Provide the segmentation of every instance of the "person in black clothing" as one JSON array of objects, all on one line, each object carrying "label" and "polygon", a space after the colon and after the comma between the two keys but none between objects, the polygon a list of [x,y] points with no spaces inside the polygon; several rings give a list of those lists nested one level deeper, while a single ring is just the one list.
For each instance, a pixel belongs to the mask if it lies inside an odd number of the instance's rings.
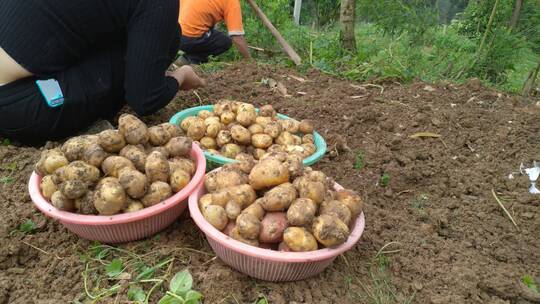
[{"label": "person in black clothing", "polygon": [[[179,48],[180,27],[178,23],[179,0],[48,0],[36,1],[2,0],[0,4],[0,135],[29,145],[39,145],[48,140],[57,140],[75,134],[101,118],[112,118],[126,103],[139,115],[149,115],[166,106],[174,97],[179,89],[186,90],[205,85],[205,81],[197,76],[191,67],[185,66],[168,74],[167,69],[174,60]],[[64,97],[64,103],[57,107],[49,107],[35,80],[53,79],[57,81]]]}]

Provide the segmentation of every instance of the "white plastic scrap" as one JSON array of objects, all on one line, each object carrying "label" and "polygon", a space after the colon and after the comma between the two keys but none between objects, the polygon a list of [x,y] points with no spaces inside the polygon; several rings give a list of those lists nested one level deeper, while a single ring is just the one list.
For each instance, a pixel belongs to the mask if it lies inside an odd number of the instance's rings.
[{"label": "white plastic scrap", "polygon": [[[533,167],[524,169],[525,174],[527,174],[531,183],[531,185],[528,191],[532,194],[540,194],[540,190],[537,188],[536,183],[540,175],[540,164],[535,161],[533,163]],[[522,163],[520,170],[524,168]]]}]

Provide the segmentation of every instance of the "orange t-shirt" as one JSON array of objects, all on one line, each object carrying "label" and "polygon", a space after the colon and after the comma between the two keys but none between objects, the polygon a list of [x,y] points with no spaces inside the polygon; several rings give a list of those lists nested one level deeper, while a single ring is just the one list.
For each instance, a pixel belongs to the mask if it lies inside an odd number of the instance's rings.
[{"label": "orange t-shirt", "polygon": [[180,7],[179,22],[181,26],[183,36],[192,37],[200,37],[216,24],[224,20],[230,36],[239,35],[244,35],[244,31],[242,21],[241,8],[239,0],[180,0]]}]

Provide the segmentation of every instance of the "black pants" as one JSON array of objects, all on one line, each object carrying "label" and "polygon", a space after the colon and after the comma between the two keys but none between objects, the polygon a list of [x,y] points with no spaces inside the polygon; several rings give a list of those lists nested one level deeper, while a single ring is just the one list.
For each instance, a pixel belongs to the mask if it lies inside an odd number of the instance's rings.
[{"label": "black pants", "polygon": [[0,87],[0,135],[29,145],[41,145],[47,140],[58,140],[74,134],[84,129],[100,118],[110,118],[118,112],[125,103],[123,86],[125,65],[123,48],[119,46],[103,50],[97,50],[85,61],[62,72],[42,78],[55,78],[59,83],[65,99],[62,106],[51,108],[47,104],[35,82],[37,78],[33,77],[18,80]]},{"label": "black pants", "polygon": [[184,57],[192,63],[197,64],[208,62],[208,56],[216,56],[229,50],[232,45],[232,39],[225,34],[215,29],[211,29],[201,37],[197,38],[182,36],[181,38],[180,49],[185,53]]}]

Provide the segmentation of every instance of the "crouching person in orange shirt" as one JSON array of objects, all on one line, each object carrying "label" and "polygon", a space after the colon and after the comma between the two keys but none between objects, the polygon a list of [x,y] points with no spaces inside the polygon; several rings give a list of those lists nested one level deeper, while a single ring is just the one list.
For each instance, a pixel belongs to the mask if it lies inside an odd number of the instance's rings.
[{"label": "crouching person in orange shirt", "polygon": [[[182,34],[180,48],[184,53],[183,59],[189,63],[198,64],[207,62],[209,56],[216,56],[225,52],[230,48],[233,42],[244,58],[250,58],[250,54],[248,48],[247,43],[244,37],[244,31],[242,21],[241,9],[239,0],[180,0],[180,7],[179,22],[181,26]],[[227,35],[215,29],[214,26],[221,21],[225,22],[228,31]]]}]

